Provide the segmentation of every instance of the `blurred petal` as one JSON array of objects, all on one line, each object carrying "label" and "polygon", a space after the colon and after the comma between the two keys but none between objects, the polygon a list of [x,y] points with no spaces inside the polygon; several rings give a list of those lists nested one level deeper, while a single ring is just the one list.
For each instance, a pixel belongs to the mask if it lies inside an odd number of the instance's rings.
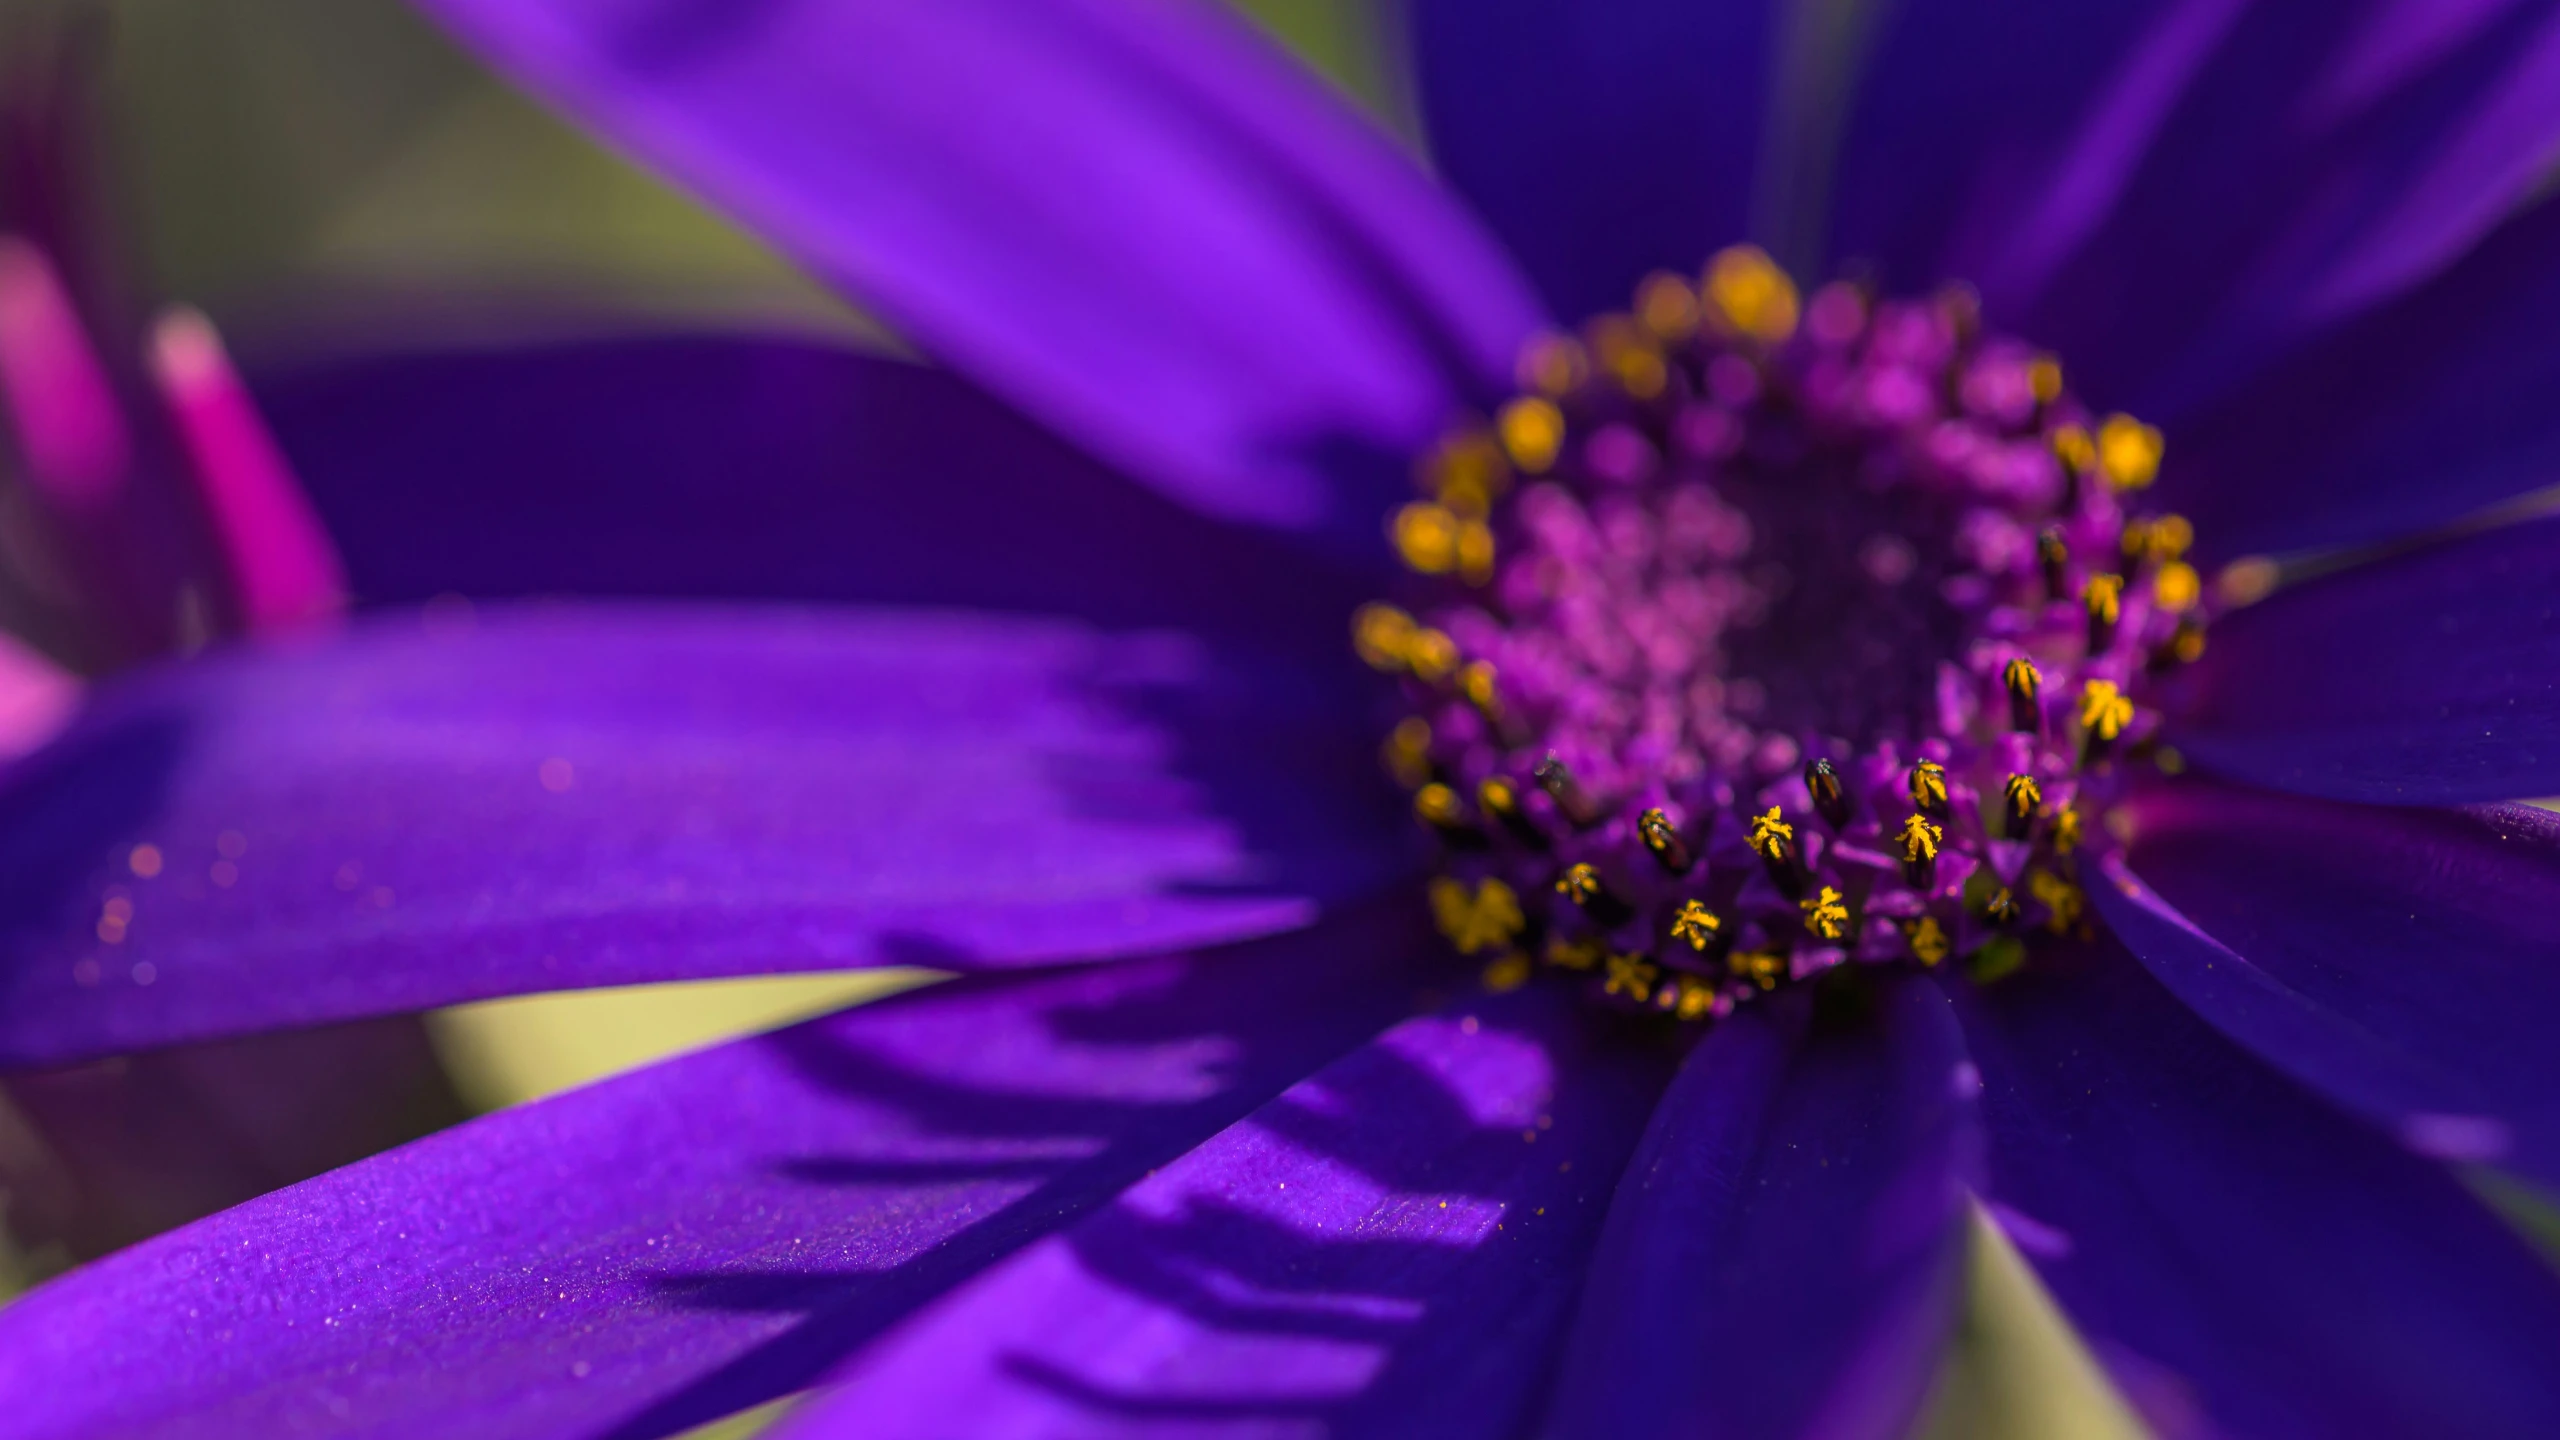
[{"label": "blurred petal", "polygon": [[759,335],[687,335],[386,356],[254,373],[259,399],[347,558],[357,593],[368,602],[421,602],[445,593],[485,596],[592,594],[885,602],[1044,612],[1111,626],[1168,626],[1336,662],[1346,653],[1346,616],[1377,590],[1370,574],[1326,566],[1283,537],[1201,516],[1105,468],[948,372],[817,342]]},{"label": "blurred petal", "polygon": [[[1890,242],[1903,284],[1957,275],[1979,282],[1994,315],[2064,355],[2083,394],[2173,423],[2293,343],[2418,284],[2463,254],[2533,191],[2560,135],[2560,9],[2544,0],[2379,0],[2348,6],[2330,0],[2164,0],[2020,21],[2023,4],[1957,19],[1953,2],[1904,6],[1842,166],[1844,193],[1856,198],[1866,177],[1902,169],[1912,210],[1879,210],[1843,232],[1850,248]],[[1973,126],[1996,138],[1960,173],[1907,158],[1939,144],[1940,123]]]},{"label": "blurred petal", "polygon": [[1716,248],[1743,238],[1777,32],[1776,5],[1757,0],[1702,5],[1671,0],[1414,0],[1410,22],[1423,106],[1436,163],[1508,241],[1558,314],[1572,319],[1627,306],[1637,281],[1651,269],[1692,271]]},{"label": "blurred petal", "polygon": [[27,482],[48,506],[86,515],[113,503],[128,480],[133,446],[110,381],[54,266],[39,248],[17,237],[0,234],[0,411],[9,423],[0,433],[14,442]]},{"label": "blurred petal", "polygon": [[2560,482],[2560,415],[2548,401],[2560,386],[2560,268],[2560,202],[2546,200],[2509,222],[2444,272],[2300,349],[2178,430],[2155,497],[2194,520],[2201,550],[2221,557],[2383,541],[2438,526],[2498,501]]},{"label": "blurred petal", "polygon": [[549,607],[472,620],[449,610],[375,620],[341,642],[241,651],[140,676],[106,689],[68,736],[23,764],[0,805],[0,1058],[25,1063],[545,989],[883,963],[966,969],[1121,955],[1287,929],[1400,871],[1403,828],[1381,813],[1370,738],[1328,678],[1239,664],[1191,638],[954,613]]},{"label": "blurred petal", "polygon": [[1393,146],[1307,74],[1213,6],[1185,0],[948,0],[927,6],[840,0],[421,0],[494,63],[727,208],[937,355],[1094,451],[1210,512],[1301,529],[1338,522],[1366,535],[1402,479],[1402,457],[1507,367],[1535,306],[1497,247]]},{"label": "blurred petal", "polygon": [[2443,1169],[2313,1099],[2184,1012],[2120,946],[2107,941],[2080,954],[2049,951],[2022,974],[1957,996],[1969,1048],[1984,1074],[1993,1211],[2129,1398],[2161,1434],[2530,1435],[2560,1433],[2560,1368],[2550,1364],[2550,1337],[2560,1333],[2560,1276]]},{"label": "blurred petal", "polygon": [[2448,804],[2560,793],[2560,519],[2538,519],[2466,537],[2311,580],[2217,621],[2196,675],[2198,703],[2181,714],[2176,743],[2197,764],[2239,780],[2332,799],[2397,804]]},{"label": "blurred petal", "polygon": [[1888,982],[1875,1013],[1852,1022],[1826,1016],[1809,1031],[1810,995],[1750,1007],[1715,1027],[1689,1055],[1618,1190],[1576,1327],[1550,1429],[1559,1435],[1903,1437],[1913,1429],[1960,1306],[1969,1191],[1981,1184],[1975,1077],[1944,994],[1923,981]]},{"label": "blurred petal", "polygon": [[952,982],[693,1055],[479,1121],[270,1196],[74,1273],[0,1312],[0,1398],[24,1440],[162,1433],[221,1436],[659,1437],[795,1389],[923,1301],[1112,1195],[1407,1011],[1413,928],[1369,915],[1229,953],[1152,959],[1103,968]]},{"label": "blurred petal", "polygon": [[2094,893],[2116,931],[2161,981],[2205,1019],[2285,1072],[2391,1129],[2416,1149],[2454,1159],[2496,1162],[2560,1190],[2560,1053],[2548,1042],[2560,1002],[2560,816],[2523,806],[2489,806],[2462,812],[2370,808],[2192,783],[2168,787],[2140,802],[2131,869],[2158,892]]},{"label": "blurred petal", "polygon": [[1138,1186],[1114,1205],[987,1273],[860,1359],[823,1400],[795,1417],[785,1434],[950,1435],[955,1414],[980,1435],[1124,1433],[1153,1425],[1232,1434],[1518,1435],[1560,1337],[1611,1187],[1665,1074],[1659,1051],[1605,1036],[1570,993],[1540,987],[1411,1020],[1299,1085]]}]

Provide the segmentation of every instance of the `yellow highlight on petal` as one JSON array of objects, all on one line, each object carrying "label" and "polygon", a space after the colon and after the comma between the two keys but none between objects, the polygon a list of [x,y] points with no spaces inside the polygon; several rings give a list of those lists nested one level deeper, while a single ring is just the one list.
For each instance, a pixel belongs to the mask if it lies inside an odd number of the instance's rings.
[{"label": "yellow highlight on petal", "polygon": [[1565,438],[1566,423],[1560,410],[1551,401],[1536,397],[1519,397],[1507,403],[1499,414],[1498,427],[1502,443],[1513,463],[1524,472],[1540,475],[1553,466]]},{"label": "yellow highlight on petal", "polygon": [[2099,465],[2112,485],[2121,491],[2149,486],[2156,477],[2165,447],[2162,432],[2121,413],[2109,416],[2101,426],[2096,442]]},{"label": "yellow highlight on petal", "polygon": [[1791,337],[1799,320],[1800,300],[1794,283],[1765,252],[1754,246],[1738,245],[1719,252],[1709,264],[1703,284],[1708,313],[1726,330],[1773,345]]}]

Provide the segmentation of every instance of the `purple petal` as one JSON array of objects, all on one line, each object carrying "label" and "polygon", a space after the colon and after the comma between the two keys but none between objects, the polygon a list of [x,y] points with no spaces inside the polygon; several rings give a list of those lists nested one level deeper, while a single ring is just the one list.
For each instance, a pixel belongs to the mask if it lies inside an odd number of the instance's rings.
[{"label": "purple petal", "polygon": [[24,764],[0,813],[0,1057],[23,1063],[543,989],[900,962],[969,969],[1137,953],[1287,929],[1399,872],[1406,829],[1381,811],[1370,735],[1332,677],[1242,666],[1193,638],[954,613],[553,606],[469,618],[444,609],[374,621],[337,643],[240,651],[120,682],[65,737]]},{"label": "purple petal", "polygon": [[1345,652],[1345,616],[1375,592],[1375,576],[1329,568],[1286,538],[1205,518],[1117,475],[947,372],[819,343],[762,336],[661,336],[382,357],[254,375],[260,400],[346,554],[358,595],[370,602],[419,602],[450,591],[475,596],[594,594],[885,602],[1035,611],[1115,626],[1172,627],[1335,661]]},{"label": "purple petal", "polygon": [[1558,314],[1574,318],[1626,306],[1636,282],[1651,269],[1692,270],[1715,248],[1742,238],[1767,94],[1768,59],[1777,41],[1774,6],[1758,0],[1708,5],[1662,0],[1582,0],[1562,5],[1530,0],[1419,0],[1409,8],[1421,100],[1436,162],[1509,242]]},{"label": "purple petal", "polygon": [[2560,204],[2547,200],[2507,223],[2441,274],[2301,349],[2177,430],[2156,496],[2194,520],[2202,549],[2224,556],[2383,541],[2430,528],[2560,478],[2560,421],[2548,399],[2560,386],[2560,348],[2548,343],[2560,323]]},{"label": "purple petal", "polygon": [[[1956,274],[1978,281],[1995,315],[2065,355],[2084,394],[2173,423],[2289,345],[2421,282],[2466,251],[2534,190],[2560,132],[2560,16],[2543,0],[2385,0],[2355,7],[2326,0],[2163,0],[2151,5],[2020,21],[2023,4],[1956,21],[1941,13],[1981,9],[1952,3],[1905,6],[1899,30],[1879,48],[1877,103],[1853,125],[1843,185],[1917,165],[1906,181],[1916,214],[1869,209],[1843,236],[1853,246],[1891,242],[1908,281]],[[1940,122],[1975,127],[1997,139],[1961,170],[1908,157],[1939,144]],[[1929,123],[1927,102],[1962,96],[1943,108],[1971,118]]]},{"label": "purple petal", "polygon": [[2131,868],[2158,893],[2096,894],[2117,932],[2158,978],[2206,1020],[2287,1073],[2390,1128],[2416,1149],[2453,1159],[2496,1162],[2560,1190],[2560,1055],[2548,1041],[2560,998],[2560,816],[2522,806],[2490,806],[2462,812],[2379,809],[2190,783],[2167,787],[2141,802]]},{"label": "purple petal", "polygon": [[795,1389],[917,1305],[1117,1192],[1407,1011],[1415,926],[1368,915],[1232,952],[1027,976],[957,981],[681,1059],[478,1121],[252,1203],[65,1277],[0,1312],[0,1399],[24,1440],[180,1432],[208,1436],[657,1437]]},{"label": "purple petal", "polygon": [[2217,623],[2196,674],[2199,703],[2180,716],[2177,744],[2191,759],[2238,780],[2331,799],[2394,804],[2445,804],[2560,793],[2560,520],[2540,519],[2470,536],[2290,587]]},{"label": "purple petal", "polygon": [[1215,7],[1169,0],[950,0],[925,6],[839,0],[690,0],[421,0],[501,68],[733,212],[936,354],[1098,453],[1210,512],[1297,528],[1342,522],[1367,536],[1402,477],[1401,457],[1507,368],[1537,312],[1525,288],[1487,237],[1404,156],[1314,80]]},{"label": "purple petal", "polygon": [[1558,1435],[1833,1436],[1898,1440],[1912,1429],[1959,1307],[1969,1190],[1981,1184],[1975,1077],[1945,997],[1934,985],[1889,983],[1872,1014],[1808,1023],[1810,995],[1753,1007],[1718,1025],[1692,1052],[1657,1113],[1613,1204],[1568,1356],[1551,1427]]},{"label": "purple petal", "polygon": [[2444,1170],[2315,1100],[2202,1025],[2111,941],[2077,954],[2048,950],[2025,973],[1958,996],[1970,1050],[1984,1074],[1993,1210],[2129,1398],[2163,1435],[2538,1435],[2560,1433],[2560,1368],[2551,1364],[2551,1336],[2560,1335],[2560,1276]]},{"label": "purple petal", "polygon": [[865,1355],[786,1434],[949,1435],[956,1414],[978,1435],[1125,1433],[1141,1425],[1230,1434],[1517,1435],[1556,1347],[1607,1199],[1666,1071],[1658,1048],[1603,1034],[1569,993],[1543,989],[1475,1000],[1405,1024],[1313,1077],[1132,1190],[1116,1204],[989,1272]]}]

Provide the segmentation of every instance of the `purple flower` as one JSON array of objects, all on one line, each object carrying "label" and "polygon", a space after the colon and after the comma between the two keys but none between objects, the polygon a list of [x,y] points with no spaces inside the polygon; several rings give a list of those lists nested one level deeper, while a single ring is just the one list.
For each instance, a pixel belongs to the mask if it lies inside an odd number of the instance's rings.
[{"label": "purple flower", "polygon": [[[1497,232],[1224,18],[1175,2],[677,5],[624,0],[438,0],[431,8],[501,65],[725,204],[1030,420],[938,371],[766,342],[656,342],[536,356],[475,393],[418,360],[271,396],[364,594],[602,592],[828,602],[429,609],[323,644],[236,651],[118,683],[14,777],[0,821],[1,1057],[30,1063],[545,987],[912,961],[965,978],[496,1115],[242,1207],[62,1279],[0,1313],[0,1382],[25,1433],[662,1434],[824,1379],[797,1433],[1899,1433],[1933,1375],[1973,1217],[2007,1233],[2144,1416],[2166,1432],[2546,1434],[2560,1428],[2560,1282],[2464,1180],[2560,1184],[2551,968],[2560,820],[2498,801],[2560,790],[2552,520],[2441,530],[2541,480],[2559,209],[2536,194],[2560,114],[2560,22],[2547,6],[1909,3],[1853,44],[1755,5],[1417,6],[1416,50],[1438,165]],[[2408,534],[2432,541],[2278,589],[2207,592],[2195,564]],[[1372,792],[1383,732],[1442,848],[1428,861]],[[502,534],[450,503],[540,478],[543,511]],[[1492,967],[1472,988],[1415,904],[1426,866],[1443,931]],[[1394,590],[1358,633],[1395,703],[1343,658],[1343,617]],[[359,436],[393,455],[360,495],[329,478]],[[1802,297],[1745,234],[1813,273],[1872,277]],[[1529,346],[1544,320],[1627,302],[1633,314]],[[94,935],[107,885],[132,908],[115,947]],[[1387,513],[1412,578],[1386,573],[1371,528]],[[190,884],[230,833],[236,884]],[[1717,253],[1702,290],[1645,279]]]}]

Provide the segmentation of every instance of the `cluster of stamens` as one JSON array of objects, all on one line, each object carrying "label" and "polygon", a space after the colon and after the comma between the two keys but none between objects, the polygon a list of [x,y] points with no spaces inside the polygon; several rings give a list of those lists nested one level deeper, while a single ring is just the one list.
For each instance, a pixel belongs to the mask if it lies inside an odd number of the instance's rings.
[{"label": "cluster of stamens", "polygon": [[2202,650],[2207,601],[2183,518],[2128,513],[2161,462],[2160,434],[2125,415],[2094,417],[2067,392],[2056,361],[1982,329],[1969,291],[1882,303],[1846,281],[1801,295],[1766,255],[1741,246],[1716,256],[1699,281],[1658,273],[1640,286],[1632,311],[1532,341],[1519,361],[1519,392],[1492,417],[1458,426],[1417,467],[1423,495],[1391,517],[1387,534],[1416,579],[1408,605],[1371,604],[1354,617],[1354,643],[1369,665],[1400,677],[1411,710],[1388,738],[1384,757],[1445,853],[1429,897],[1441,931],[1501,989],[1559,971],[1607,1003],[1703,1022],[1769,991],[1854,963],[1962,964],[1984,981],[2016,969],[2038,939],[2086,927],[2083,863],[2112,844],[2111,807],[2134,769],[2178,765],[2160,737],[2163,683]]}]

